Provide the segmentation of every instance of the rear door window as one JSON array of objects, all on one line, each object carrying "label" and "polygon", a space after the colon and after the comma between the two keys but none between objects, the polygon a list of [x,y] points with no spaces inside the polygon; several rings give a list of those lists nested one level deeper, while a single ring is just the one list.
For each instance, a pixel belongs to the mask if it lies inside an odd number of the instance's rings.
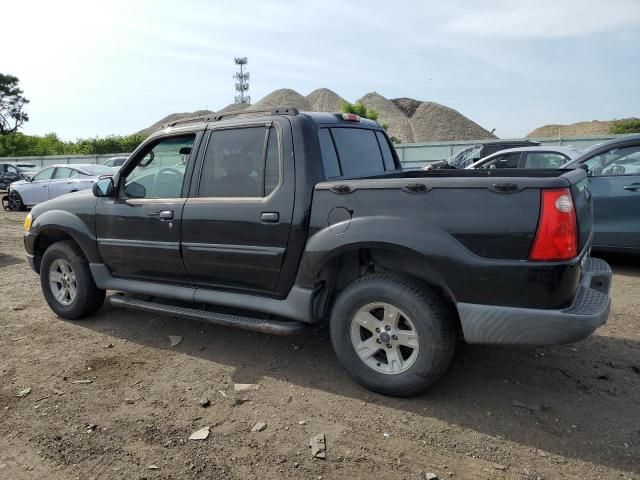
[{"label": "rear door window", "polygon": [[74,171],[70,168],[66,167],[58,167],[55,172],[53,179],[67,179],[71,177]]},{"label": "rear door window", "polygon": [[204,160],[198,193],[198,197],[266,197],[275,190],[280,182],[280,150],[277,131],[275,127],[255,126],[214,130],[211,134]]},{"label": "rear door window", "polygon": [[524,165],[524,168],[542,169],[555,169],[566,163],[569,159],[565,156],[559,153],[551,152],[528,152],[526,158]]}]

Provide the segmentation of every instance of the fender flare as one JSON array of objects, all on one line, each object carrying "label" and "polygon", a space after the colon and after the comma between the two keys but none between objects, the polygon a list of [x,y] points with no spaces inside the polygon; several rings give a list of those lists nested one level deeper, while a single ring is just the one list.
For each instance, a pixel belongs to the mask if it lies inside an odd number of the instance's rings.
[{"label": "fender flare", "polygon": [[94,233],[90,227],[78,216],[68,211],[55,209],[43,212],[34,219],[30,231],[33,236],[33,242],[34,248],[41,235],[50,232],[60,232],[72,238],[78,245],[84,254],[88,262],[93,263],[100,263],[101,261],[98,251],[96,238]]},{"label": "fender flare", "polygon": [[[461,264],[474,263],[475,255],[467,250],[458,240],[437,226],[421,223],[401,217],[379,217],[354,218],[346,228],[336,229],[336,223],[331,226],[333,231],[328,227],[318,231],[309,238],[304,250],[295,284],[312,289],[322,269],[337,257],[345,253],[361,249],[384,249],[408,256],[419,261],[419,277],[431,284],[441,287],[455,300],[455,296],[445,280],[445,269],[455,268],[459,260]],[[344,231],[338,235],[334,231]]]}]

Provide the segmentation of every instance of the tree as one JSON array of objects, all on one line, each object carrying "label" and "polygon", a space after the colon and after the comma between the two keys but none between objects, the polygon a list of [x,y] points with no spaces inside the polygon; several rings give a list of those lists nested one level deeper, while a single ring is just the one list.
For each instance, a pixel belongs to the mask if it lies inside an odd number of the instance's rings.
[{"label": "tree", "polygon": [[366,118],[372,120],[377,121],[379,115],[377,111],[373,110],[368,110],[364,104],[360,101],[353,104],[343,100],[341,102],[340,109],[342,113],[348,113],[355,114],[363,118]]},{"label": "tree", "polygon": [[[374,110],[369,110],[361,101],[357,101],[354,105],[346,101],[342,100],[341,102],[340,109],[342,113],[350,113],[355,114],[363,118],[366,118],[377,122],[379,116],[378,112]],[[390,136],[390,140],[394,143],[401,143],[399,139],[393,136]],[[388,124],[380,124],[386,130],[388,130]]]},{"label": "tree", "polygon": [[0,135],[16,132],[23,123],[29,120],[28,114],[23,111],[23,107],[30,102],[23,95],[23,91],[18,87],[19,80],[17,77],[0,73]]}]

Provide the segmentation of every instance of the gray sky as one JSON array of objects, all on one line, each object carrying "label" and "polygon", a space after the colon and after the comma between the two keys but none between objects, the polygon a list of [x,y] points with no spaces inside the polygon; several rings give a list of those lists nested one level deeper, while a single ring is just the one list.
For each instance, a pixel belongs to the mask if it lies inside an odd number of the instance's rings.
[{"label": "gray sky", "polygon": [[330,88],[351,102],[373,90],[389,98],[406,97],[438,102],[455,109],[503,138],[521,136],[544,124],[640,116],[640,0],[432,1],[262,1],[149,0],[77,1],[23,0],[2,3],[3,47],[0,51],[0,72],[17,75],[28,99],[31,120],[23,130],[29,134],[57,133],[64,139],[99,135],[132,133],[174,112],[222,108],[233,101],[233,56],[249,56],[250,94],[255,102],[276,88],[291,88],[305,95],[320,87]]}]

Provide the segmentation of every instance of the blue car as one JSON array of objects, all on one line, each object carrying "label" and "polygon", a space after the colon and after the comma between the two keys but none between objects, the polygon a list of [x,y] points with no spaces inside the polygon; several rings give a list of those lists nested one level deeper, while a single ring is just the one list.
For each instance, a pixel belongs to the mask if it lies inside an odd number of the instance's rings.
[{"label": "blue car", "polygon": [[640,253],[640,134],[624,136],[593,146],[576,159],[565,164],[562,168],[588,168],[590,190],[593,196],[594,214],[594,232],[593,249]]}]

